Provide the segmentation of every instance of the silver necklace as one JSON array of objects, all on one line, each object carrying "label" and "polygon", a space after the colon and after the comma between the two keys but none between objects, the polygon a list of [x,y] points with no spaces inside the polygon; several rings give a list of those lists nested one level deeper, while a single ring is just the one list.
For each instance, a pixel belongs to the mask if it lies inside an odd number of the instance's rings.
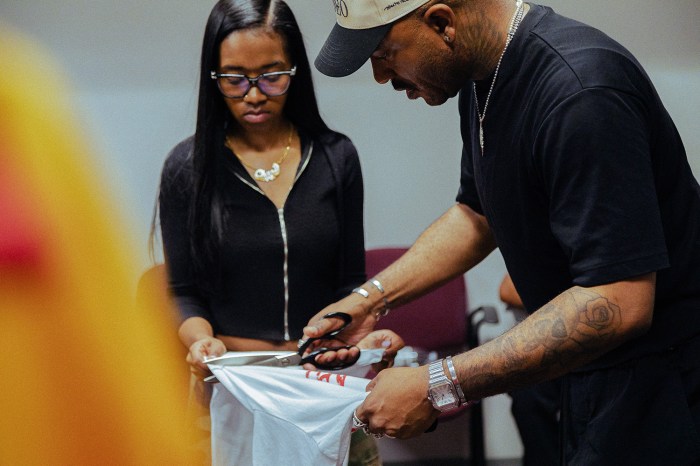
[{"label": "silver necklace", "polygon": [[505,45],[497,63],[492,81],[484,104],[484,108],[483,112],[479,112],[479,105],[476,87],[476,82],[473,82],[473,89],[478,119],[479,121],[479,139],[482,155],[484,155],[484,139],[483,122],[485,118],[488,104],[497,78],[501,62],[506,51],[524,15],[524,9],[522,0],[517,0],[516,5],[516,9],[510,22],[510,26]]}]

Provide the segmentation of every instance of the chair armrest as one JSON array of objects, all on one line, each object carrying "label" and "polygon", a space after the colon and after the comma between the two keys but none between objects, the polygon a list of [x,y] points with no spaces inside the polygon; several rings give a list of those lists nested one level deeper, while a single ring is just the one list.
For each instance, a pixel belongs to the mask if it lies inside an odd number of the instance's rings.
[{"label": "chair armrest", "polygon": [[467,342],[470,348],[474,348],[480,345],[479,332],[481,325],[485,323],[490,324],[499,324],[499,317],[495,306],[481,306],[468,312],[467,338]]}]

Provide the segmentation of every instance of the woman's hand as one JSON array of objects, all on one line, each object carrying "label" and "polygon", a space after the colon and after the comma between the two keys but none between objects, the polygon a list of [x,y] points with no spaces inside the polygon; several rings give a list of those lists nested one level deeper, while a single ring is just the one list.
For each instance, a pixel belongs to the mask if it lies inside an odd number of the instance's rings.
[{"label": "woman's hand", "polygon": [[378,373],[382,370],[393,366],[395,357],[398,351],[405,346],[404,340],[399,335],[392,331],[387,329],[380,329],[370,333],[357,344],[357,348],[364,349],[384,348],[384,352],[381,361],[372,365],[373,372]]},{"label": "woman's hand", "polygon": [[227,351],[226,347],[222,341],[213,337],[206,337],[196,341],[189,347],[189,351],[186,358],[187,363],[190,364],[190,370],[196,377],[202,379],[212,374],[205,363],[205,359],[223,355]]}]

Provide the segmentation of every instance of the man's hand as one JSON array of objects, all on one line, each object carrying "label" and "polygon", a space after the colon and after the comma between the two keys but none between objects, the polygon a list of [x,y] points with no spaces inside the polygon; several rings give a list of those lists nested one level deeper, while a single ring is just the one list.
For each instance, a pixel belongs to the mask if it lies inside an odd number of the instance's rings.
[{"label": "man's hand", "polygon": [[427,397],[428,381],[428,375],[427,366],[407,368],[403,367],[387,369],[378,374],[367,386],[367,390],[371,391],[365,400],[356,410],[357,417],[368,426],[368,430],[374,434],[382,434],[393,437],[402,438],[408,438],[417,436],[425,432],[437,418],[439,411],[435,410]]},{"label": "man's hand", "polygon": [[[308,325],[304,327],[302,340],[304,341],[309,338],[316,338],[341,327],[343,323],[342,319],[332,318],[322,318],[327,314],[335,312],[343,312],[348,314],[352,317],[352,321],[346,329],[338,335],[337,339],[349,345],[356,345],[373,330],[376,323],[376,318],[370,311],[362,296],[352,293],[352,294],[328,306],[311,318]],[[314,342],[313,347],[326,344],[322,342]]]}]

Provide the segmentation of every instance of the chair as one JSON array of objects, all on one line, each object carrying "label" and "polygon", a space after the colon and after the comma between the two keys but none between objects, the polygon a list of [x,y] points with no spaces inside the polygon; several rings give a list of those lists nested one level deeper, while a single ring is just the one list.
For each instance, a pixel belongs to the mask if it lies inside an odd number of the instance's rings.
[{"label": "chair", "polygon": [[[460,276],[410,303],[399,306],[378,322],[376,328],[384,328],[393,330],[403,338],[407,345],[412,347],[420,353],[435,352],[437,357],[456,354],[479,345],[478,332],[481,323],[498,323],[498,316],[495,307],[481,307],[469,312],[465,278]],[[485,462],[482,410],[481,403],[440,415],[440,422],[459,417],[466,411],[470,411],[470,465],[483,466]],[[407,251],[406,247],[373,248],[366,251],[366,271],[368,278],[373,276],[391,264]],[[424,359],[421,364],[430,362]]]}]

